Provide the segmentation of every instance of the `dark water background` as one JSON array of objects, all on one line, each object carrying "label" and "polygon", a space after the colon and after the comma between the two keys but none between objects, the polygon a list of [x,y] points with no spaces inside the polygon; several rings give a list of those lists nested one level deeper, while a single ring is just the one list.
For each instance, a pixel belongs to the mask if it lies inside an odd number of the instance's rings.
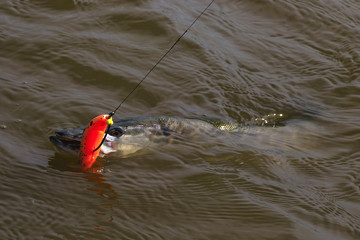
[{"label": "dark water background", "polygon": [[272,113],[282,113],[289,117],[285,127],[274,128],[273,134],[245,137],[239,141],[211,139],[202,142],[171,145],[144,155],[122,159],[112,158],[102,160],[102,173],[85,173],[76,169],[76,159],[56,155],[48,139],[55,130],[85,125],[93,116],[111,112],[207,5],[210,1],[82,0],[1,0],[0,8],[0,239],[278,239],[360,239],[360,76],[360,3],[355,0],[292,1],[250,0],[220,0],[215,2],[117,113],[116,118],[159,115],[194,117],[205,115],[242,121]]}]

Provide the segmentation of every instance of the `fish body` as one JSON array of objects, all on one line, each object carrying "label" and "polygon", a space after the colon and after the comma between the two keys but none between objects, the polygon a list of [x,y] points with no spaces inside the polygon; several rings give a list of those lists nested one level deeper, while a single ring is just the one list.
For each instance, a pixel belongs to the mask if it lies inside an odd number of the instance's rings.
[{"label": "fish body", "polygon": [[[100,155],[115,154],[118,156],[125,157],[144,150],[168,144],[177,140],[193,140],[201,136],[216,136],[228,133],[248,133],[252,127],[245,124],[241,124],[235,121],[230,120],[212,119],[201,119],[174,117],[161,116],[157,117],[141,117],[116,120],[110,128],[109,132],[100,149]],[[56,135],[50,136],[50,140],[53,144],[58,152],[68,154],[79,155],[81,145],[81,141],[85,127],[75,128],[77,129],[62,130],[56,131]],[[255,122],[253,125],[262,125]]]}]

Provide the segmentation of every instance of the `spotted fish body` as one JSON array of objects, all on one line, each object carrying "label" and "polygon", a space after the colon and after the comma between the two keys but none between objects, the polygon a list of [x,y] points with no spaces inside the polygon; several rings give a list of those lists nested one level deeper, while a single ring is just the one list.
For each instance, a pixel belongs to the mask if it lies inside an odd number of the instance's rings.
[{"label": "spotted fish body", "polygon": [[[124,157],[131,155],[140,151],[157,147],[176,141],[178,139],[187,141],[196,139],[200,136],[216,136],[228,133],[246,133],[255,129],[247,124],[235,122],[231,120],[185,118],[161,116],[159,117],[143,117],[115,120],[98,154],[102,155],[111,154],[116,154],[117,156]],[[80,149],[87,149],[80,144],[85,126],[81,128],[57,131],[55,136],[50,136],[50,140],[59,152],[71,154],[79,154]],[[270,116],[264,120],[260,119],[253,121],[253,125],[271,125]],[[106,129],[106,125],[102,125],[103,131]],[[80,155],[85,153],[83,151]]]}]

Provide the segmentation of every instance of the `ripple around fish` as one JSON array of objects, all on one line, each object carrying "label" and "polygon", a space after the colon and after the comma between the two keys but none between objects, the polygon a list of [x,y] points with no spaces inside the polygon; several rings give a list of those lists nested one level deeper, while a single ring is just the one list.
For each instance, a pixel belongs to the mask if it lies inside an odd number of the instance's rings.
[{"label": "ripple around fish", "polygon": [[[350,228],[355,233],[359,231],[357,225],[359,218],[341,204],[338,199],[332,197],[323,191],[324,187],[322,182],[317,183],[313,182],[311,184],[298,182],[302,177],[295,173],[289,175],[288,169],[280,175],[277,175],[281,178],[273,181],[275,171],[268,175],[273,179],[267,179],[264,174],[256,176],[258,174],[252,176],[245,172],[239,172],[238,177],[234,173],[230,175],[221,175],[225,178],[227,178],[232,187],[241,191],[248,190],[251,201],[259,204],[263,206],[267,206],[274,210],[278,210],[296,223],[300,219],[305,221],[309,221],[307,216],[311,215],[312,217],[321,219],[325,218],[339,230]],[[271,169],[275,170],[281,169],[281,164],[276,167]],[[318,187],[309,187],[317,184],[321,185]],[[284,189],[287,189],[288,193],[284,193]],[[222,169],[217,169],[218,173]],[[262,201],[267,202],[262,204]]]},{"label": "ripple around fish", "polygon": [[[193,180],[189,179],[183,179],[188,183],[182,187],[173,189],[169,188],[161,190],[154,185],[152,189],[154,196],[149,196],[149,200],[160,194],[165,194],[165,198],[161,201],[161,205],[152,206],[151,208],[146,208],[150,202],[146,201],[138,205],[138,207],[143,206],[144,215],[138,217],[145,217],[152,216],[154,224],[147,225],[142,227],[145,232],[154,227],[161,230],[162,235],[168,235],[172,232],[181,232],[185,231],[197,234],[204,235],[215,234],[216,231],[207,229],[206,234],[203,227],[192,228],[185,223],[190,220],[198,226],[205,225],[210,221],[223,227],[222,221],[226,219],[229,220],[227,225],[230,231],[234,232],[239,225],[237,218],[242,216],[247,216],[247,209],[249,209],[248,203],[241,207],[241,200],[237,197],[233,195],[233,204],[228,198],[232,191],[228,192],[224,187],[210,184],[208,191],[204,191],[204,186],[201,186],[202,183],[206,184],[210,178],[216,180],[209,182],[217,183],[218,176],[214,175],[204,174],[205,179],[201,180],[201,178],[194,176]],[[171,226],[175,227],[168,228],[169,224],[165,223],[162,219],[161,214],[157,212],[160,208],[172,216],[173,220]],[[255,221],[257,213],[261,215],[259,208],[253,208],[249,216],[249,220],[260,225],[262,223]],[[190,200],[184,202],[176,199],[178,194],[184,194]],[[223,209],[224,206],[219,206],[217,202],[228,203],[228,208]],[[218,215],[216,219],[211,218],[214,215]],[[132,224],[132,221],[128,221],[126,225]],[[199,200],[193,201],[194,197]],[[180,208],[176,204],[181,204]],[[157,194],[157,189],[160,190]],[[259,221],[262,218],[259,216]],[[247,225],[250,229],[252,227]],[[223,191],[218,190],[223,189]]]}]

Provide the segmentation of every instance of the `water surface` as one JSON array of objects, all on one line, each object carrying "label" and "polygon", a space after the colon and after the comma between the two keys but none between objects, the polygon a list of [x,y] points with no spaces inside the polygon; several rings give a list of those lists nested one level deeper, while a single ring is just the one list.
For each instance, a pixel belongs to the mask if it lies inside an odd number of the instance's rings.
[{"label": "water surface", "polygon": [[100,173],[81,172],[78,168],[77,159],[56,154],[47,137],[56,130],[84,125],[94,116],[112,111],[168,49],[206,6],[210,1],[157,1],[37,0],[7,0],[0,3],[0,145],[1,239],[283,239],[360,239],[360,192],[359,188],[360,152],[360,94],[360,6],[356,0],[330,1],[268,1],[232,0],[216,1],[118,111],[115,118],[164,115],[186,117],[204,116],[246,121],[272,113],[281,113],[287,116],[286,125],[267,132],[227,139],[211,138],[197,142],[174,144],[142,155],[125,158],[106,158],[99,161]]}]

